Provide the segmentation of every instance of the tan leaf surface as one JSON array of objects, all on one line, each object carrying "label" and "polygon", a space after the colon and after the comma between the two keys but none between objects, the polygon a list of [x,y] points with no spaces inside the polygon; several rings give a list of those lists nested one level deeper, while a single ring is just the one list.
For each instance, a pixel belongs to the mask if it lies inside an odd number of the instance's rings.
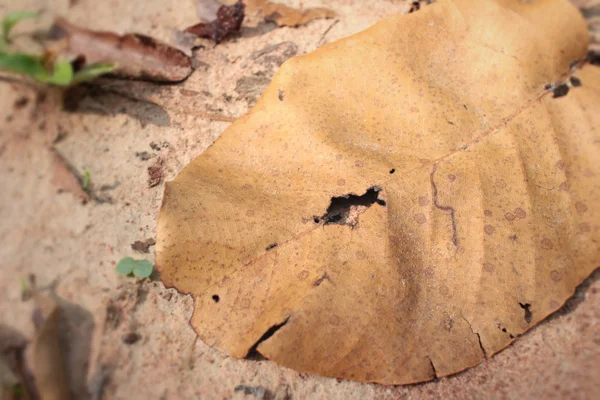
[{"label": "tan leaf surface", "polygon": [[303,25],[315,19],[332,18],[337,15],[334,11],[324,8],[311,8],[300,10],[285,5],[272,2],[265,0],[244,0],[248,14],[257,14],[269,20],[275,21],[280,26],[298,26]]},{"label": "tan leaf surface", "polygon": [[289,368],[330,376],[391,384],[425,381],[469,368],[499,351],[563,304],[578,284],[600,264],[600,201],[599,68],[587,65],[573,71],[583,84],[558,99],[543,89],[546,84],[567,81],[572,61],[586,57],[588,37],[584,20],[568,1],[498,1],[443,0],[412,14],[385,19],[368,30],[286,62],[251,112],[238,120],[207,150],[167,185],[158,224],[157,265],[164,283],[196,297],[192,325],[204,341],[238,358],[257,352]]}]

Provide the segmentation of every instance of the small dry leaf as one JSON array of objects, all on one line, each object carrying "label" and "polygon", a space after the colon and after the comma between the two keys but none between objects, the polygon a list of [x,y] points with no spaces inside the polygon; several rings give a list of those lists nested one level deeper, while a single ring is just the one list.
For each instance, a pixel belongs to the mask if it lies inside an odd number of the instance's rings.
[{"label": "small dry leaf", "polygon": [[[385,19],[366,31],[285,62],[251,112],[240,118],[210,147],[167,184],[158,223],[156,264],[165,285],[195,296],[195,308],[191,323],[202,340],[236,357],[261,355],[298,371],[369,382],[407,384],[452,374],[481,363],[560,307],[598,265],[600,234],[600,68],[584,63],[588,44],[587,25],[577,10],[566,1],[453,0],[437,2],[412,14]],[[565,83],[571,89],[563,97],[554,97],[552,90]]]},{"label": "small dry leaf", "polygon": [[170,82],[181,81],[191,74],[192,70],[190,58],[181,51],[150,37],[139,34],[127,34],[122,36],[109,32],[95,31],[73,25],[60,18],[55,21],[52,31],[54,36],[66,38],[69,53],[79,56],[83,56],[88,64],[103,62],[115,63],[117,67],[113,74],[123,77],[128,78]]},{"label": "small dry leaf", "polygon": [[136,251],[142,253],[149,253],[149,247],[155,245],[155,241],[153,238],[149,238],[142,241],[135,241],[132,245],[131,243],[131,248]]},{"label": "small dry leaf", "polygon": [[217,12],[216,18],[214,21],[207,23],[200,23],[190,27],[186,28],[184,32],[193,34],[199,37],[212,39],[216,43],[218,43],[225,37],[231,33],[239,31],[240,29],[245,15],[244,12],[245,7],[243,1],[238,1],[234,4],[229,6],[225,5],[220,6]]},{"label": "small dry leaf", "polygon": [[303,25],[315,19],[332,18],[336,16],[335,12],[329,9],[323,8],[311,8],[303,10],[296,9],[285,5],[271,2],[267,0],[246,0],[245,3],[249,14],[262,16],[266,20],[273,21],[279,26],[291,26],[291,27]]},{"label": "small dry leaf", "polygon": [[161,182],[163,174],[163,165],[164,161],[162,157],[158,157],[154,164],[148,167],[148,187],[151,188],[157,185]]}]

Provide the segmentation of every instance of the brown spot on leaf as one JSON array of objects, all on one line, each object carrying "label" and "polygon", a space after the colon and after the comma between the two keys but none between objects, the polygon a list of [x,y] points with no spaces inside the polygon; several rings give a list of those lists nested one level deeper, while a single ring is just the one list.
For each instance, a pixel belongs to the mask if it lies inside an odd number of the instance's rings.
[{"label": "brown spot on leaf", "polygon": [[364,251],[360,250],[356,252],[356,258],[360,260],[367,258],[366,257],[366,253]]},{"label": "brown spot on leaf", "polygon": [[338,185],[341,186],[345,185],[346,183],[347,182],[343,179],[339,179],[337,182]]},{"label": "brown spot on leaf", "polygon": [[522,208],[516,208],[514,211],[516,218],[522,219],[526,218],[527,214]]},{"label": "brown spot on leaf", "polygon": [[483,264],[483,270],[489,273],[495,272],[494,271],[495,269],[495,265],[491,263],[487,262]]},{"label": "brown spot on leaf", "polygon": [[426,196],[423,196],[419,197],[419,205],[424,206],[428,205],[429,204],[429,200]]},{"label": "brown spot on leaf", "polygon": [[495,228],[491,225],[485,225],[484,230],[486,234],[490,235],[494,233],[495,232]]},{"label": "brown spot on leaf", "polygon": [[302,270],[299,274],[297,279],[304,280],[309,276],[309,272],[307,270]]},{"label": "brown spot on leaf", "polygon": [[446,177],[448,177],[448,180],[453,181],[457,178],[456,177],[454,174],[450,174]]},{"label": "brown spot on leaf", "polygon": [[589,223],[584,223],[586,222],[579,224],[579,228],[582,233],[586,233],[591,231],[591,229]]},{"label": "brown spot on leaf", "polygon": [[511,221],[515,220],[516,216],[512,213],[506,213],[505,216],[506,220]]},{"label": "brown spot on leaf", "polygon": [[419,214],[414,214],[413,219],[419,224],[423,224],[427,222],[427,220],[426,216],[422,213],[417,213]]},{"label": "brown spot on leaf", "polygon": [[558,282],[562,280],[562,273],[556,270],[552,270],[550,274],[551,279],[555,282]]},{"label": "brown spot on leaf", "polygon": [[553,248],[553,244],[552,243],[549,239],[545,238],[544,237],[541,243],[541,247],[547,250],[551,250]]},{"label": "brown spot on leaf", "polygon": [[578,201],[575,203],[575,207],[578,213],[581,214],[587,211],[588,209],[587,205],[584,203],[580,201]]},{"label": "brown spot on leaf", "polygon": [[486,210],[488,209],[484,210],[484,215],[489,217],[492,216],[493,216],[493,212],[490,210]]}]

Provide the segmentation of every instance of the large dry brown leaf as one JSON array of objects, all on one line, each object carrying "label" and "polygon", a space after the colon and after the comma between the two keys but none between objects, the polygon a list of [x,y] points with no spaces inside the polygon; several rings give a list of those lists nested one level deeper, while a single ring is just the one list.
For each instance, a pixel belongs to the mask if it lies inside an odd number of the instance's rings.
[{"label": "large dry brown leaf", "polygon": [[600,264],[600,177],[600,69],[587,65],[574,71],[583,84],[559,99],[543,89],[546,84],[566,81],[572,61],[586,57],[588,37],[583,19],[568,1],[441,1],[412,14],[385,19],[368,30],[285,63],[252,111],[235,122],[215,143],[167,185],[158,224],[157,265],[164,283],[196,297],[192,325],[204,341],[238,358],[257,351],[268,358],[296,370],[356,380],[396,384],[424,381],[465,370],[499,351],[563,304],[578,284]]}]

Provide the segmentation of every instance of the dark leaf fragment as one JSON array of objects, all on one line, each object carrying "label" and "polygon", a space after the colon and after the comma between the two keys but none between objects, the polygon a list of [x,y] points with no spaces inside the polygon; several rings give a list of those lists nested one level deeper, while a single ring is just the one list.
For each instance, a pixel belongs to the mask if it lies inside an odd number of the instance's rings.
[{"label": "dark leaf fragment", "polygon": [[135,241],[131,246],[132,249],[141,253],[149,253],[149,247],[155,245],[155,240],[152,238],[148,239],[146,239],[142,241]]},{"label": "dark leaf fragment", "polygon": [[217,12],[217,17],[214,21],[207,23],[200,23],[187,28],[183,31],[204,38],[208,38],[212,40],[217,44],[230,33],[239,31],[241,27],[245,14],[244,15],[245,6],[242,1],[239,1],[230,6],[222,5]]}]

